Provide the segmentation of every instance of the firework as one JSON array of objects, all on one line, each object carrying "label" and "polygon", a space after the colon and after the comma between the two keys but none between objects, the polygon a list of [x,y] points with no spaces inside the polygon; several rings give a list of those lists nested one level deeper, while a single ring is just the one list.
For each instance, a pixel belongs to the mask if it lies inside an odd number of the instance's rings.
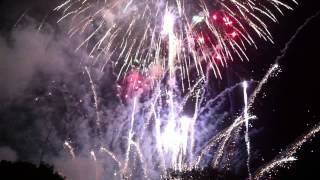
[{"label": "firework", "polygon": [[[101,72],[107,63],[113,64],[115,70],[118,75],[118,79],[122,79],[131,70],[137,71],[150,79],[152,67],[157,66],[161,69],[163,76],[167,72],[171,76],[179,70],[180,78],[190,81],[189,76],[191,69],[195,69],[199,77],[204,76],[207,69],[211,69],[217,77],[222,78],[220,69],[225,66],[236,57],[242,60],[248,59],[245,53],[246,46],[256,46],[254,40],[256,36],[265,40],[272,41],[272,37],[264,21],[268,19],[277,23],[274,10],[281,12],[281,7],[291,10],[290,6],[277,0],[266,0],[259,2],[250,0],[244,1],[233,0],[221,1],[165,0],[137,1],[133,0],[105,1],[92,2],[87,0],[68,0],[54,9],[64,12],[58,22],[69,20],[69,35],[81,34],[85,36],[85,40],[80,43],[77,49],[84,48],[89,52],[89,56],[94,57],[93,64],[99,64]],[[159,79],[151,77],[155,81]]]},{"label": "firework", "polygon": [[[111,66],[117,77],[119,95],[124,103],[123,108],[128,110],[125,123],[117,124],[118,137],[120,133],[125,134],[125,143],[118,145],[122,151],[116,153],[102,146],[100,151],[105,153],[117,163],[120,174],[128,178],[132,176],[137,167],[142,168],[143,178],[149,179],[152,170],[160,172],[155,179],[159,179],[168,169],[182,170],[206,166],[211,163],[214,167],[218,167],[231,156],[226,150],[230,145],[230,141],[239,141],[239,133],[243,124],[245,127],[245,140],[248,158],[247,157],[248,178],[252,178],[250,164],[250,140],[249,133],[250,121],[256,118],[249,113],[257,96],[270,77],[279,70],[278,62],[271,66],[263,79],[258,83],[252,94],[248,96],[248,87],[256,83],[255,81],[245,81],[223,91],[214,98],[206,101],[206,83],[208,83],[209,72],[213,73],[216,78],[222,79],[222,68],[226,68],[233,59],[248,60],[245,49],[249,46],[256,46],[254,39],[259,38],[272,42],[272,38],[265,21],[277,22],[275,11],[283,13],[281,9],[291,9],[290,6],[277,0],[266,0],[257,2],[252,0],[243,1],[237,0],[216,1],[172,0],[116,0],[92,2],[88,0],[67,0],[54,9],[63,13],[62,17],[57,21],[60,23],[67,22],[69,37],[79,35],[85,38],[79,44],[76,51],[84,48],[91,60],[90,65],[104,73],[106,66]],[[226,93],[240,87],[243,89],[244,108],[240,116],[235,119],[230,126],[212,135],[208,140],[197,140],[197,125],[201,123],[206,112],[219,107]],[[95,85],[88,67],[86,65],[85,70],[88,76],[93,96],[98,128],[103,120],[99,114],[100,108]],[[262,176],[265,172],[280,164],[296,160],[292,155],[274,161],[255,176]],[[187,116],[183,112],[186,102],[191,99],[195,100],[193,116]],[[97,156],[91,151],[91,157],[97,162]],[[214,156],[205,157],[214,150]],[[152,144],[146,141],[151,138]]]}]

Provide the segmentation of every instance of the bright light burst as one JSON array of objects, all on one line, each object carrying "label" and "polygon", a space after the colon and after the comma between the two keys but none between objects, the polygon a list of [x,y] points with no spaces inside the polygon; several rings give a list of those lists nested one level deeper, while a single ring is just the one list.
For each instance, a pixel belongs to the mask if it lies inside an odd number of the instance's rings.
[{"label": "bright light burst", "polygon": [[[245,52],[246,46],[255,46],[254,38],[258,37],[272,42],[272,37],[265,20],[277,22],[274,11],[282,12],[281,8],[292,9],[289,5],[277,0],[265,0],[261,1],[251,0],[228,0],[224,1],[218,0],[213,1],[203,0],[196,1],[192,0],[103,0],[96,1],[83,0],[67,0],[55,9],[62,11],[63,15],[59,21],[70,20],[69,35],[84,34],[86,38],[76,49],[84,48],[88,50],[91,57],[95,58],[94,64],[99,64],[102,72],[108,62],[113,64],[119,80],[133,69],[137,70],[144,76],[156,81],[158,79],[152,76],[152,70],[154,66],[160,67],[164,74],[169,69],[173,71],[179,70],[181,78],[190,80],[189,73],[194,67],[199,77],[205,76],[208,67],[213,71],[216,77],[222,78],[221,67],[225,67],[234,59],[248,60]],[[169,53],[174,49],[177,53]],[[175,58],[173,62],[169,59]]]},{"label": "bright light burst", "polygon": [[[198,0],[106,0],[102,1],[78,0],[67,0],[54,9],[63,13],[59,23],[67,22],[68,34],[72,37],[77,34],[85,38],[79,44],[76,50],[85,49],[92,59],[92,67],[97,67],[102,73],[109,64],[116,73],[119,89],[119,94],[126,107],[130,111],[128,127],[122,124],[118,131],[126,134],[126,145],[118,145],[126,149],[121,153],[109,151],[107,146],[100,147],[100,151],[111,157],[118,167],[121,177],[132,177],[137,165],[137,157],[143,170],[143,178],[159,179],[169,169],[181,170],[210,165],[217,167],[231,155],[224,151],[234,141],[240,140],[238,136],[242,126],[246,126],[245,139],[248,156],[247,163],[249,180],[251,179],[250,154],[249,122],[255,118],[250,113],[253,102],[263,86],[271,76],[279,70],[279,66],[276,62],[270,69],[254,90],[252,94],[248,97],[247,90],[255,81],[245,81],[225,90],[210,100],[205,100],[206,84],[209,72],[213,72],[216,78],[222,79],[222,69],[235,59],[248,60],[246,53],[246,46],[256,46],[254,39],[260,38],[272,42],[272,36],[265,21],[277,22],[275,11],[283,14],[282,9],[292,9],[289,5],[277,0]],[[244,108],[241,114],[227,128],[212,135],[209,139],[203,140],[196,138],[198,133],[197,124],[201,118],[205,118],[205,112],[210,110],[212,104],[218,104],[226,93],[240,87],[243,87]],[[90,80],[91,89],[93,93],[98,127],[103,120],[99,115],[99,102],[95,86],[87,65],[85,69]],[[288,157],[275,161],[256,175],[260,177],[269,169],[278,164],[296,160],[292,153]],[[194,116],[186,116],[183,112],[186,103],[192,97],[194,101]],[[66,141],[65,145],[75,157],[71,144]],[[90,153],[92,158],[97,161],[96,153],[93,149]],[[152,171],[159,171],[156,177],[150,177]],[[156,143],[145,143],[151,136]],[[213,149],[214,154],[207,158]],[[291,0],[293,4],[297,4],[296,0]]]}]

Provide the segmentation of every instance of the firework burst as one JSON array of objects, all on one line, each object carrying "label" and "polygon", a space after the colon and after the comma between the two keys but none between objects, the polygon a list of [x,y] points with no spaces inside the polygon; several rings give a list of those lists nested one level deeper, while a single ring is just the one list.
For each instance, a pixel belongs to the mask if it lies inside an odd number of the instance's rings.
[{"label": "firework burst", "polygon": [[[248,60],[246,53],[246,46],[256,46],[254,39],[259,38],[272,42],[272,36],[265,21],[277,22],[275,10],[282,14],[282,9],[292,9],[289,5],[277,0],[265,0],[261,1],[251,0],[242,1],[238,0],[195,1],[191,0],[123,0],[97,1],[93,2],[89,0],[67,0],[54,9],[64,14],[58,21],[60,23],[67,22],[69,37],[79,35],[85,38],[79,44],[75,51],[85,48],[92,60],[90,65],[104,73],[106,66],[111,65],[117,77],[119,95],[130,113],[127,117],[127,126],[122,125],[116,128],[120,132],[126,134],[125,148],[119,153],[115,153],[104,146],[100,147],[100,151],[111,157],[117,165],[121,176],[131,177],[136,167],[142,168],[143,178],[149,178],[152,171],[159,171],[157,179],[169,169],[180,170],[206,166],[210,164],[217,168],[233,155],[224,152],[232,142],[239,141],[239,133],[245,124],[245,139],[248,157],[247,159],[248,177],[252,178],[250,164],[250,139],[249,135],[250,121],[255,118],[250,112],[253,102],[263,86],[272,75],[279,70],[279,65],[275,62],[249,97],[247,91],[249,86],[257,82],[251,81],[245,81],[223,91],[213,99],[206,100],[206,86],[209,72],[213,72],[215,77],[222,79],[221,69],[227,67],[229,63],[235,59]],[[225,129],[214,134],[205,140],[198,140],[197,135],[197,127],[206,116],[207,111],[218,108],[226,92],[239,88],[243,89],[244,108],[242,113]],[[103,120],[99,115],[99,102],[95,86],[88,67],[84,67],[89,78],[94,101],[98,127]],[[186,103],[190,98],[194,99],[194,112],[192,116],[187,116],[183,113]],[[274,162],[255,177],[262,176],[270,167],[281,163],[296,160],[290,156]],[[95,151],[90,151],[92,158],[97,161]],[[74,154],[72,148],[68,143],[64,144]],[[145,142],[151,138],[153,143]],[[214,150],[214,155],[207,157]],[[295,0],[289,3],[298,4]]]},{"label": "firework burst", "polygon": [[80,43],[77,50],[84,47],[95,60],[91,63],[98,64],[102,72],[107,64],[112,63],[119,79],[123,78],[131,70],[139,71],[142,75],[156,81],[160,77],[154,77],[152,71],[155,66],[165,74],[178,73],[182,79],[190,80],[189,73],[195,67],[198,77],[205,76],[205,72],[209,69],[213,70],[216,77],[222,78],[220,69],[227,66],[229,61],[235,59],[248,60],[245,52],[246,46],[256,46],[253,37],[257,36],[262,39],[272,41],[272,37],[265,22],[267,20],[278,22],[273,12],[276,10],[282,14],[281,8],[292,9],[289,5],[277,0],[265,0],[257,2],[252,0],[242,1],[235,0],[221,1],[208,1],[204,0],[198,1],[189,0],[185,1],[177,0],[146,0],[142,1],[128,0],[115,0],[93,2],[88,0],[68,0],[54,9],[62,11],[63,15],[59,22],[69,19],[69,35],[84,34],[86,39]]}]

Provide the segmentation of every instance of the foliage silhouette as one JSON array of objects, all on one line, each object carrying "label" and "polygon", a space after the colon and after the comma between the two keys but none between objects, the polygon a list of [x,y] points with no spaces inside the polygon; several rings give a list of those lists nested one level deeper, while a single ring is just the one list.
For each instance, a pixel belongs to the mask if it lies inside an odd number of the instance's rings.
[{"label": "foliage silhouette", "polygon": [[3,180],[23,179],[32,180],[65,180],[66,178],[61,176],[56,172],[54,170],[53,166],[51,166],[42,162],[38,167],[34,164],[27,162],[17,162],[1,161],[0,164],[0,179]]}]

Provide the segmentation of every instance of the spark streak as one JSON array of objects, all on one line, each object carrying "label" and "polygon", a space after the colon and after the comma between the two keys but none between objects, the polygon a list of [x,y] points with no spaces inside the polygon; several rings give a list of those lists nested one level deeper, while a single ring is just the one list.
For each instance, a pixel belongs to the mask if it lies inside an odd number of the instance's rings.
[{"label": "spark streak", "polygon": [[320,124],[318,124],[312,128],[309,132],[305,134],[295,142],[289,146],[286,150],[282,152],[275,158],[270,162],[268,163],[255,173],[255,179],[259,179],[263,177],[267,173],[269,173],[276,168],[288,162],[297,160],[294,156],[297,152],[305,143],[309,141],[314,137],[316,136],[316,134],[320,132]]},{"label": "spark streak", "polygon": [[247,148],[247,156],[248,154],[247,162],[247,166],[249,175],[249,179],[252,179],[251,175],[250,162],[250,145],[249,128],[249,122],[248,105],[247,91],[248,85],[246,81],[244,81],[243,84],[244,101],[244,117],[246,129],[245,136],[245,140]]},{"label": "spark streak", "polygon": [[137,98],[134,98],[133,103],[132,116],[131,114],[130,129],[128,135],[128,139],[126,155],[124,169],[124,171],[128,171],[127,170],[129,159],[131,148],[132,142],[133,144],[132,138],[134,134],[133,130],[134,126],[135,116],[134,118],[135,114],[137,101]]},{"label": "spark streak", "polygon": [[65,141],[64,144],[68,149],[73,159],[75,158],[75,155],[73,147],[72,147],[68,141]]},{"label": "spark streak", "polygon": [[87,74],[89,78],[89,81],[91,85],[91,89],[93,94],[94,101],[94,105],[96,110],[97,122],[96,120],[98,127],[100,124],[100,120],[99,109],[98,102],[98,98],[94,84],[94,83],[91,76],[90,72],[87,66],[85,68]]},{"label": "spark streak", "polygon": [[116,157],[116,155],[112,153],[112,152],[107,149],[103,147],[101,147],[100,150],[101,151],[106,153],[117,163],[119,168],[121,168],[121,164],[120,160]]}]

